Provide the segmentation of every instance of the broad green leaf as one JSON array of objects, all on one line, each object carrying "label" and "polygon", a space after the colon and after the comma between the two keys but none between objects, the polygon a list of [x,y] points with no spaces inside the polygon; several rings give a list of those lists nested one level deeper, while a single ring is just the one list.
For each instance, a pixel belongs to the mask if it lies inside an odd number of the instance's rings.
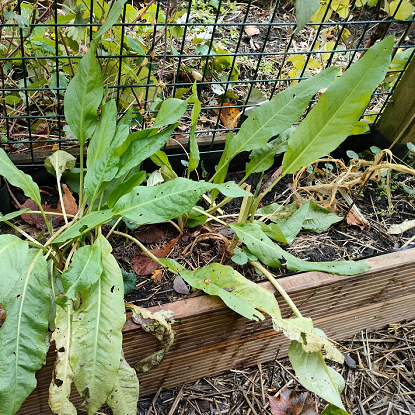
[{"label": "broad green leaf", "polygon": [[176,123],[184,114],[186,112],[189,101],[189,99],[185,100],[184,101],[176,98],[167,98],[162,104],[158,113],[155,121],[153,125],[154,128],[160,128],[170,124]]},{"label": "broad green leaf", "polygon": [[261,148],[267,143],[270,138],[277,135],[286,130],[299,119],[314,93],[315,94],[321,89],[327,87],[336,77],[338,69],[334,67],[330,67],[311,78],[294,85],[279,93],[270,101],[256,108],[249,117],[242,125],[237,135],[231,139],[227,148],[223,154],[214,178],[214,183],[223,182],[229,163],[235,156],[244,151],[248,151]]},{"label": "broad green leaf", "polygon": [[365,261],[355,262],[349,261],[313,262],[306,261],[299,259],[285,251],[278,245],[273,243],[257,224],[253,223],[239,224],[235,223],[230,225],[242,242],[248,247],[249,251],[258,257],[260,261],[269,266],[274,267],[279,267],[279,259],[285,259],[287,268],[294,271],[320,271],[343,275],[353,275],[364,272],[370,269],[370,265]]},{"label": "broad green leaf", "polygon": [[150,332],[152,334],[159,340],[162,345],[161,349],[146,357],[137,362],[134,367],[138,373],[143,373],[149,371],[160,364],[173,343],[175,334],[171,326],[174,321],[174,312],[167,310],[163,310],[153,313],[146,309],[132,304],[126,303],[126,306],[132,310],[132,319],[135,323],[140,325],[146,332]]},{"label": "broad green leaf", "polygon": [[[278,233],[278,229],[284,234],[287,243],[291,244],[295,238],[302,229],[313,231],[319,233],[326,231],[331,225],[340,221],[343,219],[330,211],[316,204],[314,201],[310,200],[290,216],[284,216],[272,218],[273,223],[268,226],[270,232]],[[270,238],[283,242],[283,240],[275,238]]]},{"label": "broad green leaf", "polygon": [[64,100],[64,109],[65,117],[70,128],[82,147],[86,141],[93,133],[97,124],[97,110],[103,97],[103,79],[100,65],[95,55],[96,47],[96,43],[92,42],[88,51],[78,64],[78,68],[76,74],[67,87]]},{"label": "broad green leaf", "polygon": [[59,244],[65,242],[69,239],[77,238],[93,229],[97,226],[102,224],[108,221],[113,217],[113,213],[109,210],[103,210],[89,213],[78,221],[73,224],[52,242]]},{"label": "broad green leaf", "polygon": [[117,174],[119,167],[120,159],[111,149],[107,149],[107,153],[102,154],[99,158],[94,161],[90,168],[88,168],[84,183],[85,193],[91,201],[103,190],[103,189],[107,183],[114,179]]},{"label": "broad green leaf", "polygon": [[332,404],[329,404],[326,408],[321,414],[322,415],[348,415],[350,414],[346,411]]},{"label": "broad green leaf", "polygon": [[390,36],[369,49],[363,57],[353,65],[333,84],[325,92],[307,116],[296,129],[289,139],[287,152],[285,154],[282,165],[283,175],[294,173],[301,168],[332,151],[350,134],[369,102],[372,93],[384,78],[390,63],[394,37]]},{"label": "broad green leaf", "polygon": [[21,271],[26,264],[29,247],[27,243],[16,236],[15,235],[0,235],[0,275],[5,276],[7,275],[7,278],[2,277],[2,284],[0,284],[0,304],[2,299],[7,297],[20,277]]},{"label": "broad green leaf", "polygon": [[264,206],[257,210],[257,213],[263,215],[275,215],[268,218],[273,221],[273,218],[284,216],[289,216],[295,212],[298,208],[296,201],[292,203],[287,205],[281,205],[277,203],[273,203],[269,205]]},{"label": "broad green leaf", "polygon": [[88,146],[87,155],[87,167],[89,168],[93,163],[96,160],[108,151],[114,136],[116,128],[117,114],[117,110],[115,100],[112,100],[102,105],[100,118],[97,126]]},{"label": "broad green leaf", "polygon": [[299,342],[293,341],[288,350],[289,358],[298,379],[305,388],[315,393],[330,403],[344,410],[344,408],[335,382],[332,376],[332,373],[327,366],[322,356],[321,352],[309,353],[305,352]]},{"label": "broad green leaf", "polygon": [[141,185],[145,178],[147,174],[143,171],[139,171],[133,175],[128,179],[122,183],[112,191],[108,198],[107,202],[108,208],[112,208],[119,198],[126,194],[131,192],[134,187]]},{"label": "broad green leaf", "polygon": [[362,121],[358,121],[350,133],[350,135],[359,135],[364,133],[370,131],[370,127],[369,126],[366,122]]},{"label": "broad green leaf", "polygon": [[120,148],[126,143],[130,136],[130,129],[132,121],[132,111],[130,108],[119,121],[117,125],[113,141],[111,143],[111,149],[118,153]]},{"label": "broad green leaf", "polygon": [[308,207],[308,211],[305,219],[302,226],[303,229],[308,230],[319,233],[325,232],[330,226],[343,220],[343,218],[338,216],[329,210],[324,208],[320,206],[316,203],[311,200],[307,203]]},{"label": "broad green leaf", "polygon": [[8,182],[17,187],[21,188],[26,196],[32,199],[41,207],[41,201],[39,189],[37,185],[33,180],[32,177],[18,169],[9,158],[4,150],[0,148],[0,175],[6,178]]},{"label": "broad green leaf", "polygon": [[105,22],[100,28],[94,37],[94,40],[97,39],[105,33],[111,28],[113,24],[115,24],[118,19],[123,8],[127,0],[116,0],[118,1],[114,2],[105,20]]},{"label": "broad green leaf", "polygon": [[43,366],[48,346],[46,339],[48,331],[48,318],[50,306],[50,288],[46,261],[41,250],[33,249],[28,250],[28,244],[10,235],[0,236],[0,264],[1,274],[6,283],[0,290],[0,301],[6,313],[6,319],[0,330],[0,414],[5,415],[13,415],[36,386],[35,373]]},{"label": "broad green leaf", "polygon": [[73,372],[70,366],[69,359],[69,353],[71,341],[71,307],[64,308],[56,307],[56,328],[52,335],[52,341],[55,341],[56,355],[57,353],[53,377],[49,389],[49,405],[53,412],[62,415],[76,415],[77,411],[69,399],[71,391],[71,387],[73,382]]},{"label": "broad green leaf", "polygon": [[8,221],[29,211],[31,210],[29,209],[21,209],[21,210],[9,213],[9,214],[2,216],[0,216],[0,222],[7,221]]},{"label": "broad green leaf", "polygon": [[409,19],[414,11],[415,11],[415,7],[408,1],[406,0],[400,1],[402,0],[393,0],[389,5],[390,11],[390,15],[394,17],[394,19],[401,20]]},{"label": "broad green leaf", "polygon": [[159,150],[151,156],[151,160],[159,167],[161,167],[164,165],[168,166],[171,171],[172,169],[172,167],[165,152],[164,152],[161,150]]},{"label": "broad green leaf", "polygon": [[273,223],[267,224],[261,221],[255,221],[254,223],[258,225],[265,234],[270,238],[275,241],[281,242],[287,244],[289,243],[286,238],[285,233],[289,234],[289,232],[283,232],[281,228],[277,224]]},{"label": "broad green leaf", "polygon": [[158,223],[181,216],[190,210],[198,201],[200,196],[204,193],[215,188],[219,189],[225,196],[238,197],[249,195],[249,193],[241,189],[233,182],[215,185],[202,181],[198,182],[176,177],[176,179],[166,182],[154,187],[144,186],[138,186],[130,193],[125,195],[118,200],[112,209],[113,214],[123,216],[140,223]]},{"label": "broad green leaf", "polygon": [[101,249],[96,245],[88,245],[78,249],[73,256],[71,263],[71,267],[63,273],[61,277],[65,295],[56,299],[55,302],[63,307],[68,305],[68,299],[76,300],[76,293],[86,290],[96,283],[103,271],[101,255]]},{"label": "broad green leaf", "polygon": [[313,15],[319,10],[320,6],[320,0],[295,0],[295,7],[297,23],[297,31],[300,31],[310,20]]},{"label": "broad green leaf", "polygon": [[[289,138],[281,134],[280,134],[276,139],[271,141],[263,146],[262,148],[256,149],[252,151],[249,157],[250,161],[246,166],[246,174],[247,176],[254,173],[261,172],[269,169],[274,163],[274,156],[282,153],[286,151],[288,144],[286,140]],[[288,130],[294,131],[292,128]]]},{"label": "broad green leaf", "polygon": [[265,319],[261,311],[265,312],[270,315],[281,318],[281,316],[278,304],[272,293],[251,281],[246,278],[231,267],[217,263],[213,263],[194,271],[190,271],[183,269],[179,269],[179,273],[186,282],[196,289],[200,289],[209,294],[219,296],[225,303],[230,308],[239,314],[249,319],[258,321]]},{"label": "broad green leaf", "polygon": [[74,375],[74,383],[84,402],[89,414],[94,414],[107,399],[114,386],[114,382],[119,368],[122,350],[122,329],[125,322],[125,314],[123,296],[123,283],[121,271],[115,259],[111,254],[111,245],[100,233],[95,243],[101,250],[103,271],[97,282],[91,287],[81,291],[82,303],[78,310],[74,311],[72,321],[72,340],[69,359]]},{"label": "broad green leaf", "polygon": [[131,142],[129,146],[120,157],[119,170],[116,177],[122,176],[134,167],[138,165],[158,151],[167,141],[170,137],[173,131],[178,126],[175,124],[154,135],[148,135],[143,137],[143,132],[139,131],[131,134],[128,139]]},{"label": "broad green leaf", "polygon": [[45,167],[47,171],[56,177],[60,183],[61,177],[63,172],[68,171],[72,171],[75,166],[76,158],[70,154],[65,151],[57,150],[50,156],[45,159]]},{"label": "broad green leaf", "polygon": [[113,389],[108,397],[106,402],[111,409],[114,415],[135,415],[137,412],[137,404],[139,396],[139,383],[136,372],[133,368],[129,366],[122,352],[119,368],[115,380]]},{"label": "broad green leaf", "polygon": [[137,140],[142,140],[157,133],[157,129],[152,128],[148,128],[150,129],[139,130],[133,133],[129,134],[127,138],[123,143],[123,144],[118,147],[117,147],[116,151],[118,155],[118,156],[122,156],[129,147],[131,143]]}]

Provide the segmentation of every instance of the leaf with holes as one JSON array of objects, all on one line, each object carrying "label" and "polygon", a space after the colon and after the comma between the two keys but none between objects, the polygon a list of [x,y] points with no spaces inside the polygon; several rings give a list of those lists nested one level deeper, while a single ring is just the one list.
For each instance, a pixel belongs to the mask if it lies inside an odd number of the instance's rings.
[{"label": "leaf with holes", "polygon": [[48,347],[46,340],[48,329],[48,318],[50,306],[50,288],[46,261],[41,250],[29,248],[27,243],[12,235],[1,235],[0,240],[0,275],[8,277],[3,279],[0,290],[0,301],[6,313],[6,319],[0,330],[0,414],[5,415],[13,415],[37,385],[35,374],[43,365]]},{"label": "leaf with holes", "polygon": [[82,304],[73,314],[72,321],[72,339],[69,359],[74,375],[74,383],[79,393],[84,400],[84,404],[90,414],[95,413],[107,399],[114,386],[114,381],[119,370],[122,348],[122,331],[125,321],[123,281],[121,271],[115,259],[111,254],[111,246],[104,236],[100,233],[95,242],[102,252],[102,263],[103,271],[97,282],[87,289],[80,289]]}]

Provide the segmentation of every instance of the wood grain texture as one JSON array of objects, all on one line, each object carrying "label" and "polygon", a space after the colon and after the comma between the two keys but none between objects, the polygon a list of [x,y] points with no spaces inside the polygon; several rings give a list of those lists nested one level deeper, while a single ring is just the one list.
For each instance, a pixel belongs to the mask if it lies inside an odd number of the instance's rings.
[{"label": "wood grain texture", "polygon": [[398,138],[397,144],[404,144],[415,141],[415,58],[411,62],[407,67],[405,72],[387,104],[375,127],[387,139],[389,143],[393,143]]},{"label": "wood grain texture", "polygon": [[[217,375],[230,369],[248,367],[260,362],[272,361],[278,353],[279,357],[286,356],[289,343],[282,334],[274,331],[269,318],[259,322],[252,322],[229,310],[218,298],[202,296],[164,305],[163,309],[172,309],[180,321],[174,325],[176,336],[175,341],[162,364],[151,372],[139,375],[141,396],[157,391],[161,387],[170,387],[202,377]],[[409,249],[369,259],[373,269],[363,274],[354,276],[340,276],[316,272],[303,273],[279,279],[304,316],[313,318],[315,325],[325,331],[328,336],[335,340],[348,338],[364,330],[373,330],[407,319],[415,319],[415,250]],[[133,323],[128,315],[124,330],[124,350],[126,358],[131,364],[155,351],[160,346],[156,340]],[[48,405],[48,390],[55,353],[52,349],[48,355],[46,366],[38,374],[38,387],[23,405],[18,414],[51,414]],[[279,297],[283,317],[291,316],[290,310]],[[74,390],[74,399],[80,408],[81,400]],[[275,291],[269,283],[261,283],[266,288]],[[158,311],[160,307],[152,307],[150,311]]]}]

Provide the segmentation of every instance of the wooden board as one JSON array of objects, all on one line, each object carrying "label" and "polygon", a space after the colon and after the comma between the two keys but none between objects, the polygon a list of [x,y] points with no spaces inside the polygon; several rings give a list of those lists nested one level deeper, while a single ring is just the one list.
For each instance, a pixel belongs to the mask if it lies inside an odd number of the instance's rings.
[{"label": "wooden board", "polygon": [[[9,153],[8,155],[14,164],[18,165],[43,164],[46,158],[55,152],[48,149],[49,150],[34,149],[32,154],[29,150],[15,153]],[[166,144],[166,150],[179,150],[183,153],[183,147],[188,147],[189,135],[185,135],[183,137],[172,139],[171,137]],[[213,134],[197,134],[196,136],[199,147],[203,148],[212,145]],[[220,132],[215,134],[214,144],[223,146],[225,142],[226,134]],[[79,159],[80,151],[78,147],[70,148],[65,148],[64,145],[62,149]],[[84,155],[86,158],[86,148],[84,151]]]},{"label": "wooden board", "polygon": [[375,127],[391,144],[397,139],[397,144],[405,144],[409,142],[415,142],[415,58],[411,62],[407,67],[402,77],[393,94]]},{"label": "wooden board", "polygon": [[[180,321],[174,325],[176,336],[173,346],[160,366],[148,373],[139,375],[141,396],[157,391],[161,387],[170,387],[202,377],[217,375],[233,368],[241,368],[268,361],[287,355],[288,342],[282,334],[274,332],[270,319],[258,322],[249,321],[230,310],[216,297],[202,296],[164,305],[163,309],[172,309]],[[313,319],[316,327],[323,329],[328,336],[335,340],[346,339],[364,330],[374,330],[407,319],[415,319],[415,249],[409,249],[369,259],[372,269],[366,273],[354,276],[340,276],[316,272],[303,273],[283,278],[279,280],[304,315]],[[126,358],[131,364],[157,350],[159,345],[151,335],[142,331],[128,316],[124,329],[124,350]],[[48,405],[48,390],[55,353],[50,350],[46,365],[38,374],[38,386],[17,414],[51,414]],[[290,310],[279,297],[283,317],[291,316]],[[81,400],[78,396],[72,400],[80,407]],[[275,291],[269,283],[262,283],[265,288]],[[150,311],[158,311],[159,307],[152,307]]]}]

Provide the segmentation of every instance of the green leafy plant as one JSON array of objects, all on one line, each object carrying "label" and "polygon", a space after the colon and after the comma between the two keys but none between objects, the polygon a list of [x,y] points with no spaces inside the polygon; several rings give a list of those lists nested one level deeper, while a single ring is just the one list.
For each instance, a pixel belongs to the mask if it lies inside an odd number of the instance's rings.
[{"label": "green leafy plant", "polygon": [[[17,187],[38,206],[39,210],[23,209],[0,218],[21,233],[27,240],[11,235],[0,235],[0,267],[2,274],[8,276],[0,290],[0,302],[6,313],[6,319],[0,330],[0,413],[14,414],[36,385],[35,374],[43,364],[49,345],[44,341],[50,329],[56,345],[57,357],[50,392],[50,406],[56,414],[76,414],[70,399],[71,384],[75,385],[88,412],[93,414],[106,402],[116,414],[135,414],[139,387],[135,372],[124,359],[122,351],[122,330],[125,320],[123,273],[111,253],[112,248],[107,239],[111,232],[129,238],[154,260],[182,278],[192,286],[221,297],[230,308],[247,318],[258,320],[269,314],[276,330],[281,330],[292,342],[289,353],[300,382],[342,410],[338,373],[327,366],[323,357],[342,363],[342,355],[309,318],[304,317],[264,264],[276,268],[285,260],[287,268],[294,270],[318,270],[349,275],[369,269],[368,263],[344,261],[313,264],[296,258],[272,241],[283,237],[286,243],[296,235],[287,228],[319,230],[329,225],[321,223],[321,208],[310,202],[292,215],[290,226],[274,223],[265,227],[254,220],[264,193],[254,196],[233,182],[224,182],[230,160],[243,151],[252,151],[245,175],[266,170],[272,165],[274,155],[285,151],[281,177],[291,173],[335,148],[350,132],[366,106],[372,92],[382,80],[389,65],[393,38],[387,38],[367,52],[363,58],[336,81],[337,68],[329,68],[312,78],[291,87],[254,111],[236,136],[229,134],[224,152],[215,174],[210,182],[190,180],[190,173],[198,167],[200,159],[194,132],[200,109],[195,87],[187,101],[169,97],[162,104],[152,127],[130,134],[131,112],[118,121],[115,101],[104,99],[102,72],[95,54],[101,37],[117,19],[123,2],[114,3],[105,22],[95,35],[65,93],[65,117],[81,148],[79,172],[71,171],[70,179],[78,178],[78,210],[74,215],[66,212],[61,189],[62,180],[74,166],[74,159],[64,152],[57,151],[46,162],[46,167],[56,175],[62,212],[49,212],[42,205],[38,186],[31,178],[13,165],[4,151],[0,149],[0,174]],[[136,239],[115,229],[116,223],[108,233],[102,226],[112,220],[118,222],[123,218],[142,224],[152,224],[177,219],[180,230],[188,220],[212,218],[221,205],[213,202],[218,191],[225,196],[222,206],[233,197],[245,197],[246,202],[238,222],[230,225],[236,236],[233,245],[240,239],[244,244],[247,261],[271,281],[294,312],[295,318],[283,320],[275,297],[226,264],[211,264],[191,272],[174,260],[157,258]],[[193,103],[188,178],[177,177],[162,149],[189,105]],[[48,231],[46,242],[39,242],[9,221],[26,212],[40,216]],[[159,166],[163,182],[155,186],[143,186],[144,175],[140,164],[149,157]],[[318,103],[296,129],[288,129],[300,118],[314,93],[329,86]],[[169,333],[169,341],[154,359],[159,362],[171,343],[172,332],[163,317],[156,317],[157,322]],[[196,206],[202,196],[211,202],[208,212]],[[85,171],[82,149],[89,138]],[[56,226],[54,217],[62,218],[63,224]],[[149,368],[148,361],[135,366]],[[133,307],[134,314],[146,314]],[[333,224],[338,218],[329,217]]]}]

